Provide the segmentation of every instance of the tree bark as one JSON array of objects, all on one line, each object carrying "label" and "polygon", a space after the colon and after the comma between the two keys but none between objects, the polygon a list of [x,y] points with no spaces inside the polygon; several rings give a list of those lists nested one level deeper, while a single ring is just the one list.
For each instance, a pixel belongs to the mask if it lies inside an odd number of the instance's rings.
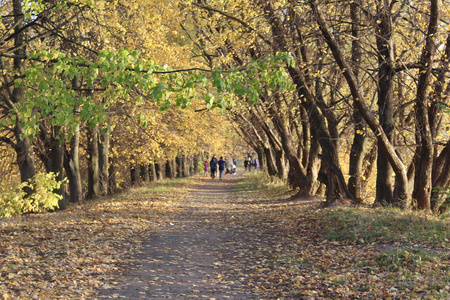
[{"label": "tree bark", "polygon": [[256,154],[257,153],[259,164],[259,169],[262,170],[266,170],[266,165],[264,153],[263,149],[260,144],[255,150]]},{"label": "tree bark", "polygon": [[158,180],[156,181],[163,180],[163,172],[161,168],[161,164],[159,163],[155,163],[155,170],[156,178],[154,179]]},{"label": "tree bark", "polygon": [[271,148],[270,148],[263,147],[264,154],[265,154],[267,169],[268,174],[271,176],[275,176],[279,173],[278,172],[275,160],[274,154]]},{"label": "tree bark", "polygon": [[173,179],[174,178],[173,163],[170,159],[166,161],[165,166],[165,172],[166,176],[165,177],[169,179]]},{"label": "tree bark", "polygon": [[176,178],[179,178],[183,177],[183,168],[182,159],[181,155],[179,155],[175,157],[176,173]]},{"label": "tree bark", "polygon": [[[338,153],[335,145],[332,140],[327,128],[325,120],[323,116],[320,112],[315,99],[308,88],[308,85],[301,71],[296,68],[288,66],[287,69],[296,87],[296,91],[306,109],[311,123],[311,128],[315,135],[318,139],[322,149],[323,153],[322,157],[327,166],[327,176],[328,180],[327,187],[327,202],[330,203],[336,199],[343,198],[351,199],[353,201],[358,202],[348,190],[347,185],[339,165]],[[264,2],[264,8],[266,13],[266,17],[271,27],[275,42],[274,45],[276,51],[289,51],[285,37],[283,26],[278,18],[275,14],[270,2]]]},{"label": "tree bark", "polygon": [[309,158],[308,162],[307,171],[307,182],[304,183],[311,192],[314,196],[317,192],[320,185],[318,181],[318,177],[321,164],[321,160],[319,158],[320,146],[318,139],[313,135],[311,135],[310,149],[308,153]]},{"label": "tree bark", "polygon": [[[393,92],[394,76],[395,76],[393,67],[394,61],[392,33],[392,16],[389,1],[384,0],[378,2],[379,15],[377,19],[377,36],[376,41],[378,52],[378,82],[377,86],[379,122],[390,143],[393,141],[393,134],[394,122],[393,115],[394,111],[393,106],[394,96]],[[376,198],[375,203],[383,205],[392,205],[394,201],[393,196],[393,191],[392,168],[382,147],[379,146],[377,161]]]},{"label": "tree bark", "polygon": [[193,175],[198,173],[199,171],[199,160],[200,156],[201,155],[197,154],[194,156],[193,163],[193,172],[191,174]]},{"label": "tree bark", "polygon": [[109,166],[109,158],[110,136],[110,131],[109,124],[107,124],[106,131],[105,133],[99,133],[98,143],[99,161],[99,170],[100,190],[100,194],[104,196],[108,194],[108,182],[109,182],[108,178],[109,176],[108,172]]},{"label": "tree bark", "polygon": [[100,178],[99,159],[98,138],[99,130],[97,126],[93,129],[89,130],[88,145],[88,153],[89,157],[88,168],[88,190],[87,197],[89,198],[100,197]]},{"label": "tree bark", "polygon": [[148,164],[141,164],[139,165],[140,169],[140,176],[143,182],[145,183],[149,183],[150,181],[149,167]]},{"label": "tree bark", "polygon": [[309,2],[315,16],[321,32],[327,43],[336,61],[343,73],[351,92],[355,105],[368,125],[375,135],[379,143],[380,148],[382,148],[386,155],[397,177],[398,183],[398,191],[399,202],[403,202],[406,206],[408,205],[407,200],[408,181],[405,167],[403,163],[396,153],[394,148],[379,122],[364,102],[363,94],[356,78],[350,66],[344,57],[340,47],[325,22],[323,18],[319,12],[316,4],[316,0],[312,0]]},{"label": "tree bark", "polygon": [[[21,120],[17,117],[17,118],[14,130],[14,135],[17,141],[15,149],[16,152],[17,162],[19,169],[22,182],[26,182],[36,175],[34,152],[33,152],[32,143],[26,135],[20,124]],[[23,58],[26,53],[26,48],[24,38],[24,33],[22,30],[24,19],[22,8],[22,0],[13,0],[14,30],[14,49],[17,49],[14,51],[15,57],[13,63],[14,74],[14,79],[17,79],[21,77],[25,69],[25,64]],[[12,95],[12,102],[15,104],[22,102],[25,96],[23,87],[14,87]],[[25,189],[25,192],[31,193],[31,189]]]},{"label": "tree bark", "polygon": [[73,136],[70,142],[70,149],[65,151],[65,168],[66,172],[69,182],[69,186],[70,196],[69,201],[73,203],[77,203],[83,200],[82,188],[80,168],[79,163],[79,145],[80,131],[80,127],[81,126],[77,125]]},{"label": "tree bark", "polygon": [[[293,147],[293,143],[291,139],[292,135],[286,125],[283,117],[279,115],[279,111],[272,106],[269,109],[272,116],[272,120],[279,135],[282,147],[286,157],[289,162],[290,172],[290,180],[291,185],[300,187],[300,195],[309,195],[311,191],[306,189],[307,186],[303,185],[299,184],[307,181],[306,176],[306,168],[302,166],[300,161],[297,155],[297,150]],[[279,97],[275,97],[275,101],[279,101]]]},{"label": "tree bark", "polygon": [[435,161],[433,165],[432,178],[432,185],[434,189],[431,195],[431,207],[432,211],[437,212],[444,213],[450,209],[449,205],[443,202],[448,201],[449,196],[442,193],[446,191],[449,192],[450,180],[450,139]]},{"label": "tree bark", "polygon": [[[360,113],[356,107],[353,108],[354,136],[350,154],[348,187],[350,192],[355,198],[360,199],[362,198],[362,190],[363,184],[362,173],[362,169],[364,153],[364,149],[366,138],[366,125]],[[350,14],[352,22],[352,68],[359,85],[359,66],[361,58],[360,27],[360,12],[358,4],[353,1],[350,5]]]},{"label": "tree bark", "polygon": [[140,165],[136,164],[134,164],[130,166],[130,177],[131,185],[134,186],[140,186],[141,184],[141,170]]},{"label": "tree bark", "polygon": [[150,181],[152,182],[157,180],[157,176],[156,171],[155,164],[153,161],[152,164],[151,162],[149,166],[150,174]]},{"label": "tree bark", "polygon": [[[46,171],[56,173],[56,181],[62,181],[64,177],[64,147],[59,138],[57,137],[60,133],[61,127],[57,126],[58,127],[52,127],[52,133],[50,144],[50,148],[48,152],[48,158],[45,162]],[[65,193],[64,185],[62,184],[60,188],[53,192],[63,197],[58,203],[58,206],[60,210],[66,209],[69,203]]]},{"label": "tree bark", "polygon": [[430,82],[433,63],[433,58],[435,51],[435,34],[438,28],[439,12],[439,0],[430,0],[430,17],[425,47],[422,52],[420,63],[425,69],[420,71],[417,89],[417,98],[415,107],[417,124],[421,141],[420,150],[420,158],[418,167],[416,169],[414,189],[413,194],[416,198],[418,209],[429,211],[431,210],[432,176],[433,154],[433,141],[430,123],[429,124],[428,111],[427,90]]},{"label": "tree bark", "polygon": [[[65,154],[64,161],[64,165],[68,179],[69,183],[69,194],[70,192],[69,201],[72,203],[78,203],[83,201],[83,197],[81,177],[79,159],[80,130],[80,126],[78,123],[74,131],[69,143],[69,149],[65,148],[64,150]],[[77,76],[72,81],[72,89],[80,89],[80,82]],[[81,108],[77,105],[74,109],[74,115],[78,116]]]},{"label": "tree bark", "polygon": [[118,188],[117,185],[117,174],[116,163],[117,158],[113,156],[109,159],[108,178],[108,194],[110,194],[111,195],[116,193]]}]

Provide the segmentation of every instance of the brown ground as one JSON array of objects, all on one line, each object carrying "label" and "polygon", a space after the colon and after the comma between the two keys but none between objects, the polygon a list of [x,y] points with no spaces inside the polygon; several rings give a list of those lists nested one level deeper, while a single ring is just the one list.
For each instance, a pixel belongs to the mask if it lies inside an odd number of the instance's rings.
[{"label": "brown ground", "polygon": [[245,219],[251,220],[255,208],[263,210],[272,203],[260,203],[247,202],[242,193],[237,196],[233,189],[239,177],[228,175],[222,180],[202,179],[200,185],[194,188],[183,198],[176,202],[179,209],[175,210],[166,223],[155,231],[150,232],[140,252],[135,258],[133,263],[127,266],[125,273],[117,278],[114,287],[104,290],[98,295],[98,299],[113,299],[117,298],[132,299],[273,299],[270,293],[261,293],[265,290],[275,289],[261,277],[261,282],[257,281],[264,268],[267,253],[278,246],[273,244],[281,240],[274,230],[245,223]]}]

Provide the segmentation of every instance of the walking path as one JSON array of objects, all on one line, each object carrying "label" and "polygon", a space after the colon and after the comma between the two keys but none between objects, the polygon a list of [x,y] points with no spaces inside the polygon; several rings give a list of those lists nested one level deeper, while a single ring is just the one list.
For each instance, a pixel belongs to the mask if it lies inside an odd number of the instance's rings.
[{"label": "walking path", "polygon": [[241,222],[234,222],[237,216],[241,217],[247,212],[248,204],[238,198],[233,188],[239,177],[230,175],[221,180],[203,179],[201,185],[192,190],[178,202],[179,209],[170,216],[170,221],[156,231],[150,233],[140,252],[135,259],[135,263],[126,267],[126,272],[117,279],[114,287],[104,290],[98,295],[98,299],[247,299],[264,299],[263,295],[257,295],[253,285],[247,279],[260,271],[258,261],[263,259],[265,249],[269,247],[270,239],[263,238],[268,233],[262,229],[243,226]]}]

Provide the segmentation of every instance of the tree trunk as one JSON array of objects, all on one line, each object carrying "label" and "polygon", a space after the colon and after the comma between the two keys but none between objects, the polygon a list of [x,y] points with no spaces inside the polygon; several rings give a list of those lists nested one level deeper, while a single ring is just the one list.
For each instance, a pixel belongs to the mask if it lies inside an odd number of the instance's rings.
[{"label": "tree trunk", "polygon": [[[349,172],[348,187],[350,192],[355,198],[360,199],[362,198],[362,188],[363,184],[362,173],[362,169],[364,153],[364,148],[366,137],[366,125],[362,117],[357,108],[353,108],[354,132],[354,139],[351,148],[349,166]],[[360,28],[360,17],[359,19],[360,12],[358,4],[353,1],[350,5],[350,12],[352,23],[352,61],[353,71],[359,84],[359,68],[361,57]]]},{"label": "tree trunk", "polygon": [[116,164],[116,160],[117,160],[114,156],[109,159],[108,178],[108,194],[110,194],[111,195],[116,193],[117,191],[117,181],[116,174],[117,176]]},{"label": "tree trunk", "polygon": [[98,131],[97,125],[95,128],[89,131],[88,149],[89,155],[88,170],[88,192],[87,197],[89,198],[100,197],[100,171],[99,166]]},{"label": "tree trunk", "polygon": [[134,186],[140,186],[141,184],[141,169],[139,165],[135,164],[134,164],[130,166],[130,175],[131,185]]},{"label": "tree trunk", "polygon": [[[306,171],[305,167],[301,165],[301,162],[298,157],[296,149],[293,147],[293,143],[291,139],[292,135],[286,125],[283,118],[279,115],[279,111],[274,106],[270,106],[269,110],[272,116],[272,120],[278,133],[284,153],[286,157],[289,162],[290,171],[289,172],[290,178],[288,179],[291,186],[300,188],[299,194],[304,195],[309,195],[311,191],[310,190],[306,190],[306,186],[299,184],[307,181],[306,176]],[[275,102],[280,101],[279,97],[275,97]]]},{"label": "tree trunk", "polygon": [[[287,69],[296,87],[296,91],[299,97],[302,101],[301,105],[304,105],[308,113],[309,119],[311,123],[311,129],[319,141],[323,152],[323,159],[327,166],[327,176],[329,181],[327,187],[327,203],[334,201],[337,197],[351,199],[356,202],[358,202],[348,190],[347,185],[339,165],[338,153],[335,145],[332,140],[327,128],[323,115],[319,111],[315,98],[311,93],[305,80],[304,76],[300,70],[296,68],[288,66]],[[275,51],[289,51],[285,37],[284,29],[278,17],[275,15],[274,10],[270,2],[264,2],[266,17],[270,24],[275,42]]]},{"label": "tree trunk", "polygon": [[336,61],[343,73],[349,87],[354,100],[354,104],[358,109],[364,119],[375,135],[379,143],[380,148],[382,148],[394,170],[398,180],[399,202],[402,202],[406,205],[408,205],[407,200],[408,181],[405,167],[403,163],[396,153],[394,148],[379,122],[364,102],[363,94],[355,76],[350,66],[344,56],[339,45],[332,34],[318,10],[316,0],[311,0],[309,3],[313,11],[322,34],[326,41]]},{"label": "tree trunk", "polygon": [[[392,144],[393,138],[394,121],[393,116],[394,111],[393,106],[394,98],[393,87],[395,74],[393,69],[394,59],[392,33],[392,15],[388,3],[380,1],[378,9],[381,13],[378,17],[377,36],[378,62],[378,82],[377,87],[379,116],[380,124],[388,139]],[[392,205],[394,201],[393,196],[393,191],[392,168],[382,147],[379,146],[377,162],[376,197],[375,202],[382,205]]]},{"label": "tree trunk", "polygon": [[171,164],[172,178],[176,178],[176,162],[175,158],[171,160]]},{"label": "tree trunk", "polygon": [[378,152],[377,141],[374,141],[369,148],[370,149],[364,156],[362,170],[363,170],[362,175],[362,184],[361,191],[365,191],[368,183],[367,179],[371,177],[370,175],[371,175],[373,168],[375,164],[376,156]]},{"label": "tree trunk", "polygon": [[77,203],[83,200],[82,188],[80,168],[79,163],[79,145],[80,131],[80,127],[81,126],[77,125],[73,136],[70,142],[70,149],[65,151],[65,168],[66,172],[69,182],[69,186],[70,196],[69,201],[73,203]]},{"label": "tree trunk", "polygon": [[199,154],[196,154],[194,157],[193,162],[193,166],[192,164],[193,169],[191,174],[193,175],[198,173],[199,167],[198,169],[199,163]]},{"label": "tree trunk", "polygon": [[278,172],[276,161],[274,154],[272,149],[264,147],[263,149],[265,154],[267,169],[268,174],[271,176],[277,176]]},{"label": "tree trunk", "polygon": [[174,173],[173,170],[173,166],[172,159],[171,161],[170,159],[166,161],[165,168],[165,172],[166,176],[165,177],[169,179],[173,179],[174,178],[173,173]]},{"label": "tree trunk", "polygon": [[266,168],[266,164],[264,154],[263,148],[260,146],[255,149],[255,150],[257,154],[259,163],[259,169],[261,170],[265,170]]},{"label": "tree trunk", "polygon": [[308,157],[309,157],[308,161],[307,172],[307,182],[303,183],[307,186],[307,189],[311,191],[311,194],[315,195],[317,192],[320,185],[318,181],[318,176],[321,164],[321,161],[319,157],[320,145],[318,140],[315,136],[311,136],[310,149],[308,152]]},{"label": "tree trunk", "polygon": [[[79,161],[79,155],[80,133],[80,126],[81,125],[77,124],[70,140],[69,147],[70,149],[65,148],[64,153],[64,165],[68,179],[69,183],[69,191],[70,195],[69,200],[72,203],[78,203],[83,201],[83,197],[81,177]],[[77,76],[72,81],[72,89],[80,89],[80,82]],[[80,112],[80,107],[75,105],[74,110],[74,115],[78,116]]]},{"label": "tree trunk", "polygon": [[19,167],[20,174],[22,182],[26,182],[30,179],[35,176],[36,172],[35,167],[35,163],[34,154],[31,141],[26,137],[21,138],[22,131],[19,125],[16,125],[15,132],[16,137],[17,141],[17,145],[15,149],[16,151],[17,163]]},{"label": "tree trunk", "polygon": [[[44,143],[46,146],[45,152],[43,156],[44,158],[43,162],[47,173],[52,172],[56,174],[56,181],[62,181],[64,177],[64,147],[59,138],[58,137],[61,133],[61,126],[52,126],[50,130],[50,135],[45,137],[46,133],[44,133]],[[64,184],[59,189],[54,191],[53,192],[63,197],[58,203],[58,206],[60,210],[66,209],[68,205],[68,200],[65,194],[64,189]]]},{"label": "tree trunk", "polygon": [[157,180],[157,176],[156,171],[155,164],[153,161],[152,164],[151,162],[149,166],[150,174],[150,181],[152,182]]},{"label": "tree trunk", "polygon": [[275,154],[277,168],[278,174],[277,172],[277,177],[281,179],[284,183],[285,182],[287,181],[288,169],[287,171],[286,161],[284,153],[284,151],[280,149],[281,150],[274,150]]},{"label": "tree trunk", "polygon": [[182,154],[181,156],[182,170],[182,177],[188,177],[189,175],[189,159],[185,156],[187,155]]},{"label": "tree trunk", "polygon": [[[435,161],[433,165],[432,180],[432,186],[435,188],[431,195],[431,209],[435,212],[439,212],[443,213],[450,209],[450,207],[445,207],[444,202],[447,198],[448,201],[448,195],[450,184],[450,139]],[[447,194],[444,192],[447,191]]]},{"label": "tree trunk", "polygon": [[[14,130],[14,134],[17,142],[15,148],[21,179],[22,182],[26,182],[36,175],[34,152],[33,152],[32,143],[26,135],[21,127],[19,118],[17,118]],[[20,0],[13,0],[14,30],[14,52],[15,56],[13,64],[14,68],[14,79],[17,79],[21,77],[25,68],[25,64],[23,58],[26,53],[26,49],[24,41],[24,32],[21,27],[24,26],[23,20],[22,1]],[[14,87],[12,98],[12,102],[15,104],[22,102],[25,96],[23,87]],[[31,193],[31,190],[25,189],[28,194]]]},{"label": "tree trunk", "polygon": [[159,163],[155,163],[155,170],[156,178],[154,179],[158,180],[156,181],[163,180],[163,172],[161,168],[161,164]]},{"label": "tree trunk", "polygon": [[182,168],[183,168],[182,162],[182,158],[181,155],[179,155],[175,158],[176,172],[176,178],[180,178],[183,177],[183,172]]},{"label": "tree trunk", "polygon": [[140,176],[143,182],[145,183],[149,183],[150,181],[150,177],[148,164],[141,164],[139,165],[140,169]]},{"label": "tree trunk", "polygon": [[104,196],[108,194],[108,185],[109,179],[108,181],[109,173],[108,175],[109,162],[109,158],[110,136],[110,130],[107,124],[107,129],[105,133],[99,133],[98,144],[99,160],[99,164],[100,194]]},{"label": "tree trunk", "polygon": [[418,167],[416,169],[414,189],[413,195],[415,195],[418,209],[429,211],[431,210],[432,176],[433,154],[433,141],[430,123],[429,124],[428,112],[427,89],[430,82],[433,63],[433,58],[435,51],[435,34],[438,28],[439,12],[439,0],[430,0],[430,18],[428,30],[426,37],[426,43],[422,53],[420,63],[426,69],[420,71],[417,90],[417,99],[415,107],[417,127],[419,130],[420,139],[421,143],[420,148],[420,158]]}]

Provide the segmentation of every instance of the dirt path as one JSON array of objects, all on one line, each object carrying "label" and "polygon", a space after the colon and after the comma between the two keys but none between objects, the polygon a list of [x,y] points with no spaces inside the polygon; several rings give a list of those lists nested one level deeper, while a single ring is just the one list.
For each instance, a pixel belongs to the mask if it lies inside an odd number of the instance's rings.
[{"label": "dirt path", "polygon": [[156,231],[150,233],[148,239],[135,259],[135,263],[126,267],[127,271],[116,280],[116,284],[109,289],[105,289],[98,295],[99,299],[261,299],[269,299],[257,294],[253,284],[247,280],[262,270],[258,261],[264,259],[264,251],[272,245],[264,244],[263,236],[267,234],[266,230],[243,226],[241,222],[234,222],[236,216],[241,216],[248,208],[247,204],[233,192],[233,187],[239,178],[238,176],[228,176],[222,180],[203,179],[200,185],[193,189],[182,199],[177,202],[179,206],[170,217],[170,221]]}]

